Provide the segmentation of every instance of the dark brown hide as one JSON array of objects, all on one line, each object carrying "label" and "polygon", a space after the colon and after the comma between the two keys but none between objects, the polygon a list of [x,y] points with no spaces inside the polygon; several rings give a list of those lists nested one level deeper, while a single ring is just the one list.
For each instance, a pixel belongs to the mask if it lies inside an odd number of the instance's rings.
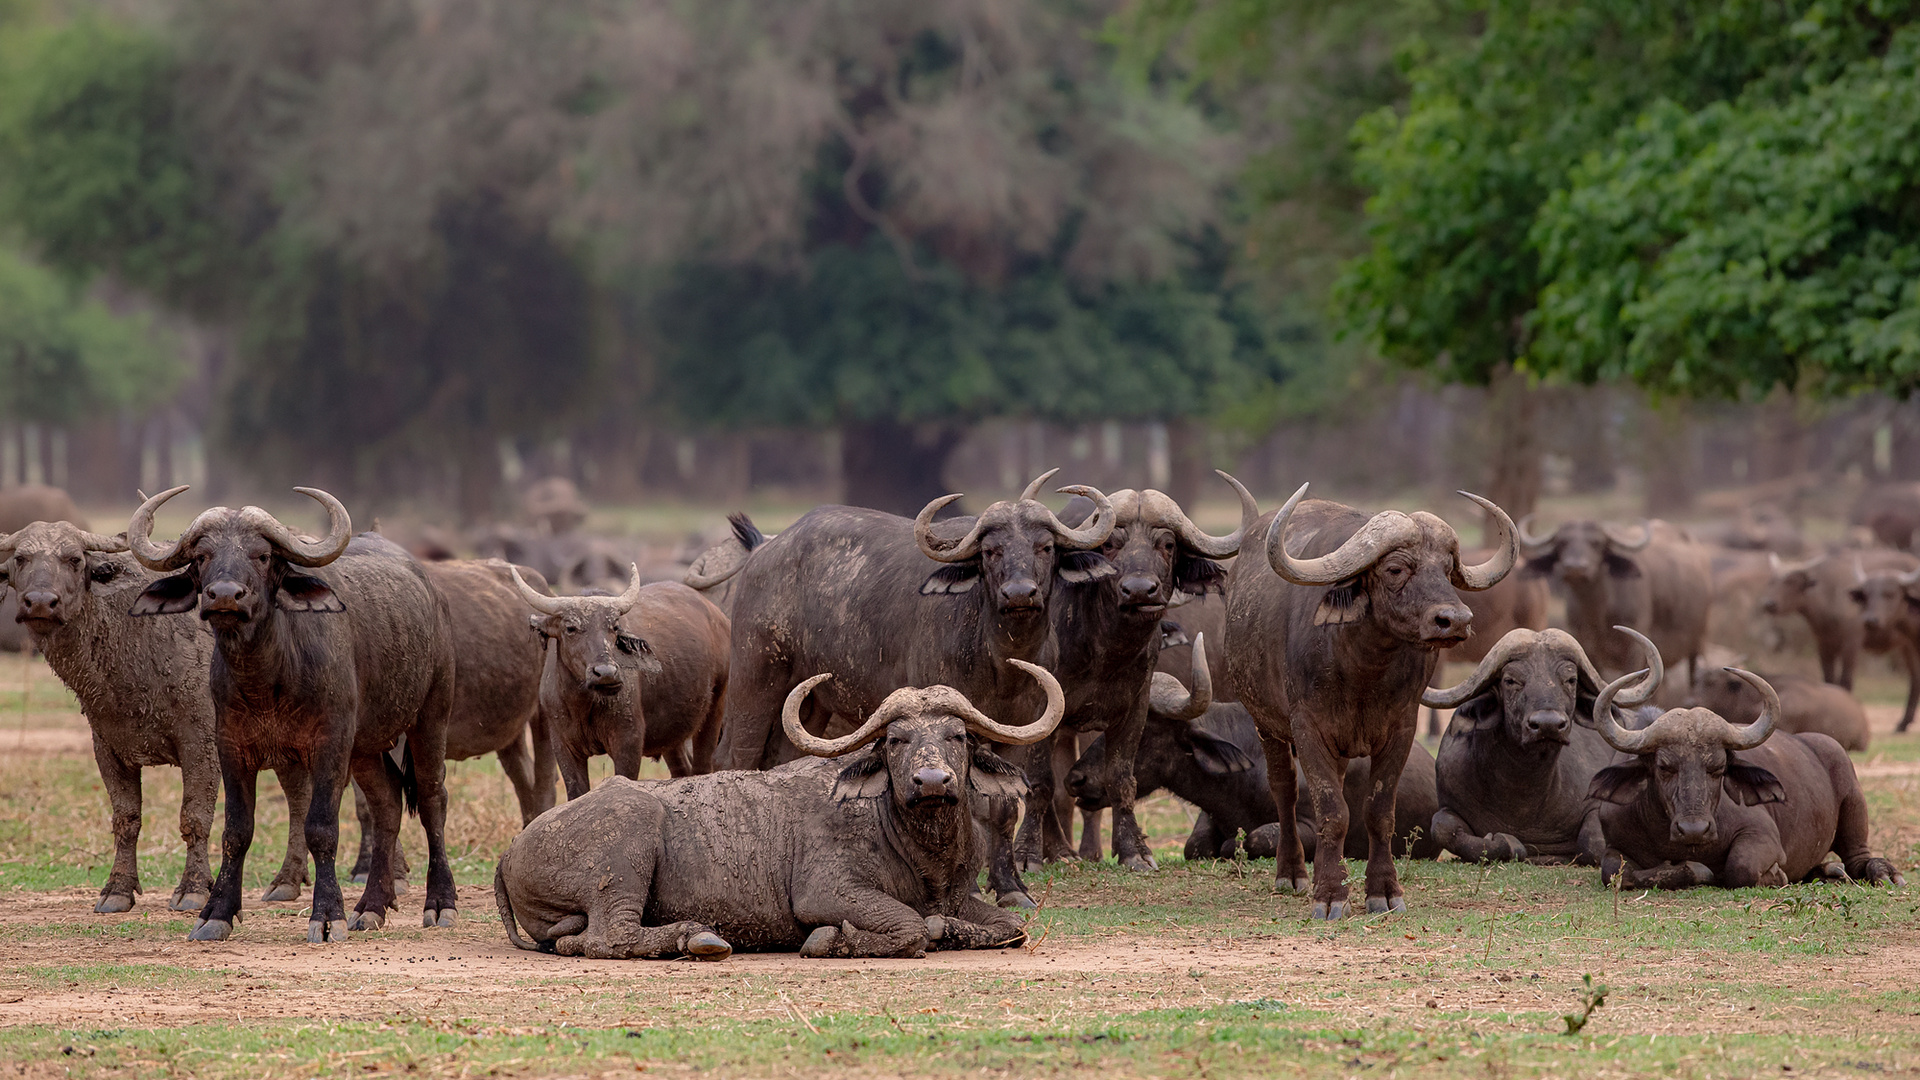
[{"label": "dark brown hide", "polygon": [[[1544,578],[1514,572],[1488,590],[1461,594],[1473,613],[1474,635],[1461,645],[1444,651],[1436,668],[1437,678],[1448,663],[1480,663],[1493,645],[1514,629],[1543,630],[1547,625],[1547,609],[1551,598],[1549,585]],[[1427,736],[1438,739],[1442,734],[1438,712],[1430,709]],[[1485,549],[1472,549],[1462,552],[1462,559],[1470,563],[1483,561],[1493,553]]]},{"label": "dark brown hide", "polygon": [[1814,638],[1824,681],[1852,690],[1860,652],[1892,652],[1908,674],[1908,693],[1898,730],[1906,731],[1920,706],[1920,653],[1909,636],[1894,633],[1886,622],[1876,619],[1870,627],[1864,617],[1864,597],[1854,595],[1858,575],[1906,574],[1920,568],[1920,559],[1900,551],[1878,549],[1866,551],[1837,551],[1816,559],[1798,562],[1773,561],[1771,579],[1759,602],[1761,611],[1772,616],[1800,616],[1805,619]]},{"label": "dark brown hide", "polygon": [[[1845,688],[1789,674],[1763,674],[1763,678],[1774,687],[1781,700],[1781,713],[1777,725],[1780,732],[1797,734],[1818,733],[1831,737],[1847,750],[1865,752],[1870,744],[1870,728],[1863,706]],[[1711,710],[1734,724],[1746,724],[1758,719],[1762,703],[1758,693],[1740,679],[1722,670],[1705,671],[1694,682],[1694,704]]]},{"label": "dark brown hide", "polygon": [[1638,665],[1637,646],[1611,628],[1619,624],[1636,628],[1653,640],[1670,667],[1687,660],[1689,676],[1700,666],[1712,596],[1711,552],[1683,530],[1659,520],[1646,523],[1652,538],[1640,551],[1630,548],[1646,535],[1638,528],[1622,528],[1591,520],[1566,521],[1544,543],[1523,545],[1527,574],[1549,576],[1565,591],[1568,628],[1604,677],[1614,678]]}]

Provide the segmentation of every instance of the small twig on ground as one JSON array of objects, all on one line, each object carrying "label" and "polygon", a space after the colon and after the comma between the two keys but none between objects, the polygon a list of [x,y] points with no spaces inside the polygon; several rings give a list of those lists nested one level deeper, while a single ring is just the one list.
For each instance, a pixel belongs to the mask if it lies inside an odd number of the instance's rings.
[{"label": "small twig on ground", "polygon": [[783,990],[776,990],[777,995],[793,1017],[806,1027],[813,1034],[819,1033],[817,1028],[788,996]]},{"label": "small twig on ground", "polygon": [[[1032,937],[1020,947],[1030,954],[1035,953],[1050,934],[1053,923],[1050,919],[1042,928],[1038,937]],[[1046,911],[1054,881],[1050,878],[1033,914],[1027,921],[1031,925]]]},{"label": "small twig on ground", "polygon": [[1491,948],[1493,943],[1495,921],[1497,916],[1490,915],[1488,921],[1488,933],[1486,947],[1483,957],[1483,964],[1489,964]]},{"label": "small twig on ground", "polygon": [[1232,861],[1235,879],[1244,878],[1249,862],[1249,858],[1246,847],[1248,838],[1246,828],[1241,828],[1236,831],[1235,848]]},{"label": "small twig on ground", "polygon": [[902,1034],[907,1034],[904,1028],[885,1003],[882,1003],[883,1013],[895,1029]]}]

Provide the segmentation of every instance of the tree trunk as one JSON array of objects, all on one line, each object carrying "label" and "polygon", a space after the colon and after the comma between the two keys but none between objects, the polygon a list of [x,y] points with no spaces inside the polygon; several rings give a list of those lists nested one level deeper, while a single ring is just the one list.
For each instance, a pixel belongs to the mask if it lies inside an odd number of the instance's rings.
[{"label": "tree trunk", "polygon": [[[1542,490],[1542,448],[1539,429],[1539,392],[1528,385],[1528,377],[1505,366],[1495,375],[1490,386],[1486,408],[1487,419],[1493,426],[1490,471],[1484,494],[1516,521],[1535,510]],[[1492,521],[1483,523],[1482,546],[1491,544]]]},{"label": "tree trunk", "polygon": [[1211,457],[1207,445],[1207,432],[1202,422],[1189,418],[1182,418],[1168,423],[1169,461],[1169,476],[1166,494],[1191,513],[1195,504],[1203,495]]},{"label": "tree trunk", "polygon": [[1684,402],[1675,401],[1647,408],[1641,445],[1643,452],[1641,467],[1645,480],[1646,513],[1651,516],[1682,513],[1692,506],[1696,455],[1689,413]]},{"label": "tree trunk", "polygon": [[497,520],[501,482],[500,453],[498,439],[480,425],[474,424],[466,427],[455,436],[461,446],[458,461],[458,511],[463,522],[470,526]]},{"label": "tree trunk", "polygon": [[941,477],[947,458],[963,436],[962,428],[946,424],[903,425],[888,419],[844,424],[841,430],[842,469],[846,503],[910,517],[916,515],[928,502],[948,492]]}]

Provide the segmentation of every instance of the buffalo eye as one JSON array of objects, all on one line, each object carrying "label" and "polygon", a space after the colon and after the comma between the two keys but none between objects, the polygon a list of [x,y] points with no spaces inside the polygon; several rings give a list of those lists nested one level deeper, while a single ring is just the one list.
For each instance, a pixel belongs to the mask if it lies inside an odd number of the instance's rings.
[{"label": "buffalo eye", "polygon": [[583,627],[577,624],[569,624],[565,626],[565,632],[570,635],[575,635],[583,632]]},{"label": "buffalo eye", "polygon": [[84,559],[76,555],[67,557],[67,564],[77,569],[84,564]]}]

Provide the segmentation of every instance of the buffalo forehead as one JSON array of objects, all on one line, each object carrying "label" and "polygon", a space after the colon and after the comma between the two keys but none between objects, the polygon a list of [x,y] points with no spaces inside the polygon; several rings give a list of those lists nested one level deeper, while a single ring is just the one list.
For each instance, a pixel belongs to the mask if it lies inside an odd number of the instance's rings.
[{"label": "buffalo forehead", "polygon": [[1711,709],[1695,707],[1667,711],[1651,726],[1658,732],[1654,737],[1655,746],[1669,746],[1698,748],[1723,746],[1729,723]]}]

